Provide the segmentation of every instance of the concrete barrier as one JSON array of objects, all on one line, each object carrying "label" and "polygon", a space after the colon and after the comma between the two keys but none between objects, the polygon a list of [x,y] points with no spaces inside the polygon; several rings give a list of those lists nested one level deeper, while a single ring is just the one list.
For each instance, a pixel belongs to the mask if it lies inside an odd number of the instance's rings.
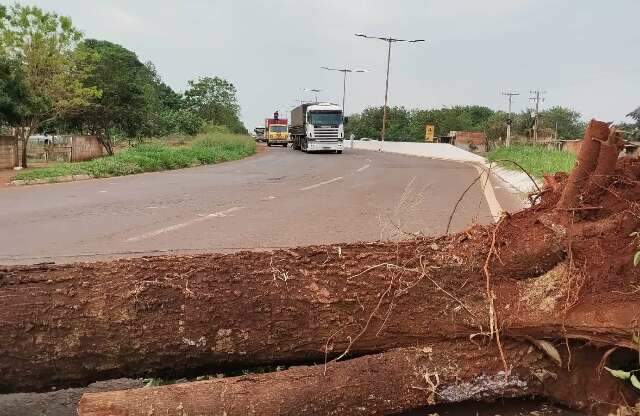
[{"label": "concrete barrier", "polygon": [[356,140],[352,142],[348,139],[345,144],[345,148],[349,148],[402,154],[463,163],[471,163],[489,170],[494,175],[498,177],[509,185],[513,191],[520,193],[528,193],[536,189],[536,186],[526,174],[520,171],[503,168],[489,162],[483,157],[446,143],[402,142],[367,140],[368,141]]}]

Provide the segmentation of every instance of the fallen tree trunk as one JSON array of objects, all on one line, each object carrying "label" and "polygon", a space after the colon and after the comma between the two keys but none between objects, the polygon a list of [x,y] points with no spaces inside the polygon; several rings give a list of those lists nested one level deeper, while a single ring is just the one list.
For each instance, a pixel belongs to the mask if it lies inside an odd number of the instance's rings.
[{"label": "fallen tree trunk", "polygon": [[395,348],[424,344],[434,340],[467,338],[499,331],[505,337],[561,337],[585,339],[598,344],[634,347],[633,334],[638,330],[637,273],[631,260],[636,249],[628,234],[639,226],[634,203],[640,199],[638,180],[616,183],[615,195],[602,197],[606,207],[579,221],[557,207],[562,184],[557,192],[545,192],[533,208],[502,219],[497,226],[472,228],[457,235],[399,243],[377,243],[317,246],[271,252],[244,252],[227,255],[171,256],[58,266],[6,267],[0,271],[0,331],[4,336],[0,343],[0,392],[10,392],[72,386],[107,378],[146,376],[176,378],[228,368],[245,368],[258,365],[323,362],[327,358],[376,353]]},{"label": "fallen tree trunk", "polygon": [[[71,386],[107,378],[147,376],[180,377],[227,367],[318,362],[346,351],[358,355],[427,342],[434,339],[464,337],[489,329],[489,315],[485,298],[485,276],[482,270],[491,229],[477,227],[457,236],[397,244],[387,243],[308,247],[285,251],[175,257],[142,258],[89,264],[11,268],[2,273],[0,295],[5,301],[0,308],[0,331],[5,335],[0,342],[0,390],[8,392]],[[564,295],[562,276],[550,282],[551,288],[535,287],[536,279],[514,280],[504,275],[542,275],[563,259],[561,255],[549,255],[547,263],[536,261],[543,247],[557,235],[539,223],[534,234],[544,240],[520,238],[521,243],[533,247],[534,260],[522,254],[530,252],[511,243],[509,233],[534,223],[526,214],[518,214],[503,223],[505,242],[500,248],[501,258],[507,266],[496,267],[495,286],[496,306],[506,334],[524,328],[527,336],[556,336],[562,303],[542,310],[539,304],[548,297],[535,291],[557,288],[554,296]],[[634,295],[611,294],[603,305],[623,307],[624,312],[594,326],[593,318],[602,306],[585,300],[585,307],[567,312],[564,324],[567,333],[617,345],[630,345],[639,306]],[[608,283],[623,289],[616,281]]]},{"label": "fallen tree trunk", "polygon": [[[503,370],[499,350],[494,346],[477,346],[470,343],[439,342],[428,347],[398,349],[323,366],[300,367],[278,372],[122,391],[84,394],[78,406],[79,416],[108,416],[112,415],[145,416],[151,414],[177,416],[197,414],[252,415],[260,414],[265,416],[394,414],[423,408],[430,405],[466,401],[490,401],[512,397],[543,397],[594,414],[606,414],[614,410],[622,392],[631,402],[634,393],[611,376],[596,377],[596,369],[604,352],[584,347],[575,350],[573,360],[581,365],[579,370],[571,372],[561,368],[543,352],[526,343],[506,342],[503,349],[511,367],[508,376]],[[561,358],[567,360],[564,350]]]}]

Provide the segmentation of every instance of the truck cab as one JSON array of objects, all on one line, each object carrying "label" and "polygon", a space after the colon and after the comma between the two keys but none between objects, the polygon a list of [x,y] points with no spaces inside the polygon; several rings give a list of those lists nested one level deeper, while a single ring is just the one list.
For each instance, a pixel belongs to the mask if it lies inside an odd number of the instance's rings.
[{"label": "truck cab", "polygon": [[289,140],[289,136],[288,119],[265,119],[265,138],[268,146],[277,145],[287,146]]},{"label": "truck cab", "polygon": [[311,104],[305,104],[292,110],[292,136],[293,148],[308,152],[319,151],[327,151],[341,153],[343,149],[344,129],[344,120],[342,107],[329,103],[315,103]]},{"label": "truck cab", "polygon": [[257,143],[258,142],[264,142],[265,140],[265,128],[263,127],[256,127],[254,130],[255,135]]}]

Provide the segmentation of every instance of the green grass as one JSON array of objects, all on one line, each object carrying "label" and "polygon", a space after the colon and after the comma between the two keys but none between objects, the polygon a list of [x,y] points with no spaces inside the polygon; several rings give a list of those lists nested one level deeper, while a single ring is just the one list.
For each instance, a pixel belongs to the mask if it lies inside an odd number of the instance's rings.
[{"label": "green grass", "polygon": [[573,168],[576,159],[575,155],[563,151],[548,149],[539,146],[519,145],[514,145],[510,147],[501,147],[490,151],[487,158],[491,161],[497,161],[497,164],[511,170],[520,170],[516,165],[503,160],[510,160],[519,164],[533,176],[539,178],[546,174],[552,174],[558,172],[568,172]]},{"label": "green grass", "polygon": [[67,163],[60,163],[53,166],[41,168],[19,173],[15,179],[22,180],[50,179],[54,182],[56,177],[85,174],[94,177],[102,177],[121,176],[139,173],[177,169],[200,165],[211,164],[240,159],[254,154],[256,150],[256,145],[254,140],[248,136],[219,133],[206,133],[187,141],[181,141],[182,145],[172,146],[168,140],[156,139],[118,152],[113,156],[109,156],[85,162]]}]

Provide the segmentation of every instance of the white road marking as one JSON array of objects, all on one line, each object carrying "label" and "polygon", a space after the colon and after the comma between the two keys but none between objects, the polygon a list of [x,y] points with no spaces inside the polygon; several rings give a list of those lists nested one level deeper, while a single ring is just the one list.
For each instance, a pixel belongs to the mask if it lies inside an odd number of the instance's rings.
[{"label": "white road marking", "polygon": [[322,182],[312,185],[305,187],[300,189],[300,191],[306,191],[312,189],[328,184],[338,181],[343,179],[343,177],[338,177]]},{"label": "white road marking", "polygon": [[357,172],[361,172],[369,168],[370,166],[370,164],[367,164],[363,166],[358,169],[357,168]]},{"label": "white road marking", "polygon": [[101,190],[101,191],[98,192],[100,193],[105,193],[109,192],[105,190]]},{"label": "white road marking", "polygon": [[276,199],[276,196],[269,196],[264,198],[260,199],[263,201],[273,200]]},{"label": "white road marking", "polygon": [[498,221],[503,213],[503,210],[499,202],[496,197],[493,187],[490,180],[488,170],[482,166],[474,163],[474,166],[480,175],[479,181],[484,193],[484,195],[494,221]]},{"label": "white road marking", "polygon": [[202,216],[187,222],[177,224],[150,232],[137,236],[127,239],[126,242],[133,242],[155,237],[159,235],[178,230],[183,228],[206,220],[212,218],[224,217],[229,214],[247,207],[233,207],[226,210]]}]

